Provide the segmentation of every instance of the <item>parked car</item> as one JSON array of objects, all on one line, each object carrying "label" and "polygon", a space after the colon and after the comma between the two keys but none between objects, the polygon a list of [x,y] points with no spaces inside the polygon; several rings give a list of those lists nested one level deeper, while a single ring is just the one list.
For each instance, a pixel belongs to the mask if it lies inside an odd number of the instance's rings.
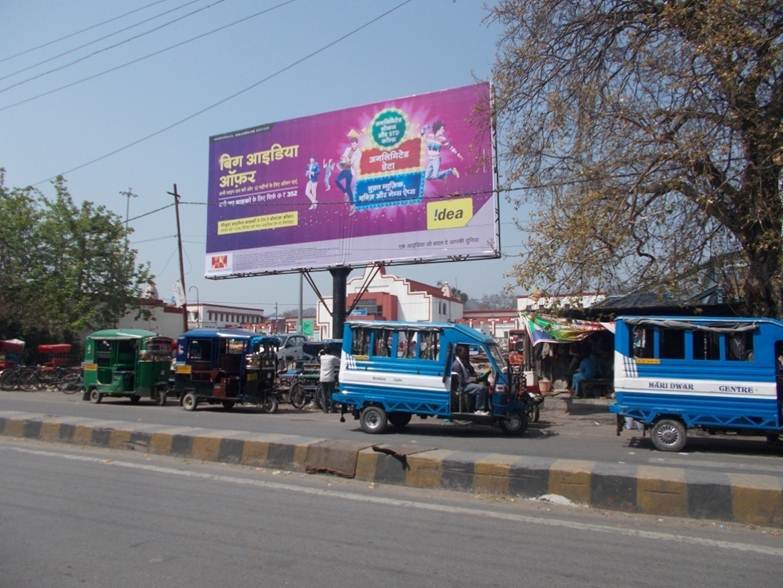
[{"label": "parked car", "polygon": [[274,334],[273,336],[278,338],[281,343],[278,353],[281,368],[292,366],[294,364],[299,365],[306,361],[312,360],[314,357],[304,351],[304,346],[307,341],[307,337],[301,334],[295,333],[289,333],[287,334]]}]

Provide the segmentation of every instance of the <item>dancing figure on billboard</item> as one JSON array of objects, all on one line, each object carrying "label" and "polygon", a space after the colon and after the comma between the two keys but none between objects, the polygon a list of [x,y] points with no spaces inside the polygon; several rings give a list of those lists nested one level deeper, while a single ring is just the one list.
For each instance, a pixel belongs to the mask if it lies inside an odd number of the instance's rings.
[{"label": "dancing figure on billboard", "polygon": [[356,211],[353,201],[353,191],[352,184],[354,177],[359,175],[361,155],[361,150],[359,147],[359,135],[353,128],[347,135],[350,140],[350,144],[344,151],[339,161],[338,165],[341,169],[335,181],[335,185],[345,194],[351,207],[349,215],[353,215]]},{"label": "dancing figure on billboard", "polygon": [[459,160],[463,160],[463,156],[459,152],[448,140],[445,133],[445,126],[442,121],[437,120],[430,126],[424,126],[421,130],[421,134],[424,138],[425,146],[428,159],[424,177],[428,180],[441,180],[451,175],[459,179],[459,171],[454,167],[441,170],[441,152],[444,147],[456,156]]},{"label": "dancing figure on billboard", "polygon": [[327,191],[331,190],[331,184],[330,179],[334,169],[335,165],[333,159],[323,160],[322,168],[324,172],[324,184]]},{"label": "dancing figure on billboard", "polygon": [[317,189],[320,170],[320,166],[313,157],[310,157],[308,166],[306,170],[306,175],[307,181],[305,191],[306,196],[310,200],[311,204],[309,208],[311,210],[316,208],[317,204]]}]

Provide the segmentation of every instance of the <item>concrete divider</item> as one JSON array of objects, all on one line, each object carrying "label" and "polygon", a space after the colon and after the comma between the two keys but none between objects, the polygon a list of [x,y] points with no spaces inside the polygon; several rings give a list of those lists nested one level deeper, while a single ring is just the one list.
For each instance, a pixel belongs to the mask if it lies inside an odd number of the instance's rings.
[{"label": "concrete divider", "polygon": [[547,494],[559,494],[577,503],[605,509],[651,514],[734,521],[751,524],[783,527],[783,476],[725,474],[664,467],[611,464],[601,462],[442,450],[384,443],[383,437],[369,437],[367,443],[319,439],[299,436],[154,425],[51,416],[29,413],[0,411],[0,435],[53,442],[138,451],[203,460],[298,471],[332,471],[364,481],[428,488],[442,488],[495,496],[532,498]]}]

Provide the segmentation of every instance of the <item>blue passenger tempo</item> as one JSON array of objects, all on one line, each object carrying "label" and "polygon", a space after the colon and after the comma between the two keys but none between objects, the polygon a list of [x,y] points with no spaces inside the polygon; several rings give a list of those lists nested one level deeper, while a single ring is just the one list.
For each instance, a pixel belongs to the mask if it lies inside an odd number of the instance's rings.
[{"label": "blue passenger tempo", "polygon": [[783,427],[782,405],[783,321],[765,318],[651,317],[619,317],[616,322],[614,375],[615,403],[609,409],[618,416],[618,436],[627,417],[643,424],[645,430],[651,429],[652,442],[658,450],[679,451],[685,446],[687,429],[696,427],[712,432],[737,432],[766,434],[770,441],[778,441]]},{"label": "blue passenger tempo", "polygon": [[[493,339],[473,329],[458,324],[385,321],[346,322],[344,333],[338,389],[332,398],[342,409],[343,416],[347,411],[358,419],[364,432],[379,433],[386,429],[388,423],[397,428],[406,426],[413,415],[497,425],[509,434],[522,434],[527,426],[527,396],[521,379],[510,373],[506,362]],[[469,394],[472,389],[463,386],[463,378],[451,373],[459,346],[477,361],[486,365],[487,370],[478,380],[485,383],[488,396],[487,410],[478,410],[476,396]]]}]

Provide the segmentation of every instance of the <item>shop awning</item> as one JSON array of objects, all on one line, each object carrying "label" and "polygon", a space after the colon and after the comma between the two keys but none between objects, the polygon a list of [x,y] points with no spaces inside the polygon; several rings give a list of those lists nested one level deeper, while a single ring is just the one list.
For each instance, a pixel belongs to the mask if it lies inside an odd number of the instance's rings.
[{"label": "shop awning", "polygon": [[532,315],[522,314],[521,319],[524,324],[533,346],[543,343],[572,343],[582,341],[595,332],[606,330],[614,333],[614,324],[598,322],[586,321],[548,317],[540,315]]}]

